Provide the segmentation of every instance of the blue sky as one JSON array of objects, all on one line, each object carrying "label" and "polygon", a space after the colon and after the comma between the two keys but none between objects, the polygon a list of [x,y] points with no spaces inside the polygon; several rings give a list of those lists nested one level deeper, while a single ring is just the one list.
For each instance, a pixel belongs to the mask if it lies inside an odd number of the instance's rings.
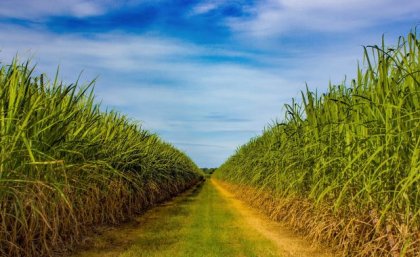
[{"label": "blue sky", "polygon": [[59,64],[62,79],[67,82],[74,82],[83,70],[82,81],[87,82],[97,77],[95,92],[103,106],[119,110],[189,154],[198,165],[204,167],[214,167],[219,165],[234,152],[237,147],[261,133],[265,126],[283,117],[283,105],[299,95],[307,83],[310,88],[325,91],[330,80],[333,84],[341,83],[346,76],[350,78],[354,77],[358,61],[362,61],[362,45],[379,44],[383,33],[390,45],[396,42],[398,36],[404,35],[420,23],[420,0],[288,0],[234,1],[100,0],[1,0],[0,5],[0,62],[7,63],[17,54],[22,59],[31,57],[38,70],[53,76]]}]

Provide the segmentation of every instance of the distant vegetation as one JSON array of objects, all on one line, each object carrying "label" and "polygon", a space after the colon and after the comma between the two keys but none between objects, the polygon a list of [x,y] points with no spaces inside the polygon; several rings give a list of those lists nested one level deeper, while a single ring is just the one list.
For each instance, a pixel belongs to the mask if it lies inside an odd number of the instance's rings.
[{"label": "distant vegetation", "polygon": [[214,173],[215,172],[217,168],[203,168],[200,170],[202,170],[204,174],[210,175]]},{"label": "distant vegetation", "polygon": [[218,169],[214,176],[233,185],[236,190],[256,206],[263,207],[273,218],[287,221],[297,229],[310,235],[316,240],[330,243],[346,255],[353,256],[420,256],[420,44],[418,34],[414,32],[399,39],[396,47],[378,46],[365,47],[365,69],[358,68],[356,78],[348,84],[331,85],[326,93],[321,94],[307,90],[303,92],[301,98],[285,106],[286,112],[284,122],[271,125],[261,136],[252,139],[243,146]]},{"label": "distant vegetation", "polygon": [[202,179],[202,172],[186,155],[139,126],[124,116],[113,111],[103,112],[94,100],[93,92],[89,87],[79,88],[77,84],[65,85],[56,79],[50,82],[44,75],[34,76],[31,66],[14,61],[9,65],[0,65],[0,256],[50,256],[59,248],[72,246],[95,225],[120,222],[129,218],[140,211],[174,195],[192,186]]}]

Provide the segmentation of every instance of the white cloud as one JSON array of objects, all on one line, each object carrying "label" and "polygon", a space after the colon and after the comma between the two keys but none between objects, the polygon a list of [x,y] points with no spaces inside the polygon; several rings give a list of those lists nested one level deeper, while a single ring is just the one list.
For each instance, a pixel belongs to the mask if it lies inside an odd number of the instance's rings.
[{"label": "white cloud", "polygon": [[[73,83],[83,69],[82,81],[88,81],[99,75],[95,93],[105,106],[115,107],[134,119],[142,121],[146,129],[157,131],[167,140],[184,150],[202,166],[215,166],[232,154],[235,148],[260,132],[266,124],[277,118],[282,118],[282,106],[293,97],[299,97],[299,90],[304,89],[306,81],[311,89],[318,88],[321,92],[325,90],[330,79],[334,83],[340,83],[346,74],[355,74],[356,60],[361,58],[361,45],[373,44],[379,41],[382,32],[357,33],[357,29],[364,28],[397,20],[418,19],[420,5],[418,0],[374,0],[370,1],[354,0],[299,0],[266,0],[257,2],[255,6],[244,6],[249,15],[239,18],[229,18],[226,23],[245,40],[237,40],[234,36],[231,45],[199,45],[169,38],[113,32],[102,34],[90,34],[88,39],[78,35],[55,34],[37,29],[32,30],[10,25],[0,25],[0,62],[6,63],[18,53],[24,58],[30,56],[37,65],[39,70],[54,76],[57,65],[61,66],[61,76],[66,82]],[[102,14],[123,4],[129,5],[148,0],[117,1],[107,0],[57,0],[53,2],[46,0],[1,0],[0,5],[0,17],[39,19],[52,15],[67,15],[82,17]],[[292,34],[307,30],[317,32],[335,32],[355,33],[340,39],[334,38],[331,42],[319,38],[303,37],[294,38]],[[193,8],[190,15],[204,14],[221,7],[229,1],[204,1]],[[281,34],[292,38],[290,47],[283,47]],[[292,43],[304,40],[313,40],[312,45],[296,46]],[[252,45],[253,51],[237,50]],[[233,61],[213,61],[224,57]]]},{"label": "white cloud", "polygon": [[417,0],[374,0],[370,1],[360,0],[303,0],[299,1],[289,0],[268,0],[260,2],[248,11],[253,14],[251,18],[233,18],[228,20],[227,24],[235,31],[255,37],[269,37],[278,36],[291,31],[297,33],[301,30],[307,30],[328,32],[347,31],[373,26],[379,24],[387,24],[388,22],[409,19],[418,19],[418,14],[420,11],[420,2]]},{"label": "white cloud", "polygon": [[206,2],[208,3],[203,3],[199,4],[193,8],[192,12],[196,15],[204,14],[217,8],[218,6],[218,4],[214,2]]},{"label": "white cloud", "polygon": [[105,12],[104,8],[92,2],[78,2],[71,7],[70,8],[70,13],[75,16],[78,17],[84,17],[93,16],[97,15],[102,14]]},{"label": "white cloud", "polygon": [[[57,35],[42,31],[36,31],[15,27],[0,27],[0,61],[7,63],[17,53],[33,56],[39,71],[54,75],[57,65],[61,64],[62,78],[68,82],[74,82],[80,71],[85,70],[82,80],[87,81],[99,75],[95,93],[105,106],[114,107],[135,119],[143,122],[145,128],[157,131],[168,141],[173,142],[193,157],[200,165],[211,166],[219,164],[239,146],[263,129],[265,125],[277,117],[282,118],[282,104],[290,102],[290,97],[296,97],[307,81],[312,85],[316,84],[318,88],[326,87],[329,78],[341,80],[345,73],[353,72],[356,57],[353,53],[359,53],[360,48],[357,43],[344,52],[339,49],[309,54],[298,51],[286,59],[214,47],[210,48],[172,39],[146,36],[127,35],[119,33],[92,35],[88,38],[72,35]],[[257,60],[272,66],[247,65],[236,62],[223,62],[201,61],[210,55],[219,55],[246,58]],[[204,147],[204,145],[215,145],[219,147]]]},{"label": "white cloud", "polygon": [[85,17],[103,14],[110,9],[115,7],[118,5],[112,0],[56,0],[52,1],[48,0],[2,0],[0,3],[0,17],[18,18],[25,19],[39,19],[47,17],[45,16],[68,15],[78,17]]}]

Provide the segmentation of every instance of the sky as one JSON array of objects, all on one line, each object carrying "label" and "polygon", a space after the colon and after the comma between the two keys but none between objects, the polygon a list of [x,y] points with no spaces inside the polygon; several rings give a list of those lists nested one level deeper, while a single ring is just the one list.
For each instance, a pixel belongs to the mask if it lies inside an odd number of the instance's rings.
[{"label": "sky", "polygon": [[290,103],[307,85],[310,89],[325,93],[329,83],[338,84],[355,77],[357,65],[363,66],[363,46],[380,44],[383,34],[388,44],[395,45],[398,36],[405,35],[416,26],[420,25],[420,1],[416,0],[243,0],[225,1],[113,0],[0,0],[0,65],[9,63],[16,55],[23,61],[30,58],[38,71],[53,78],[59,65],[61,79],[67,83],[74,83],[81,74],[80,82],[87,83],[96,78],[95,94],[104,109],[115,109],[185,152],[201,167],[217,167],[251,138],[260,135],[265,128],[284,117],[284,104]]}]

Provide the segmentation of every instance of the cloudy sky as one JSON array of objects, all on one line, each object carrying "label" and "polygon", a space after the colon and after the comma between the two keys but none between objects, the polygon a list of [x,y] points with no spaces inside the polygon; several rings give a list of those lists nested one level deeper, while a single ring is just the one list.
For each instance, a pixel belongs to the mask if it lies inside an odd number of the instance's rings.
[{"label": "cloudy sky", "polygon": [[119,0],[0,0],[0,62],[4,64],[17,55],[22,59],[31,58],[38,70],[52,77],[60,65],[60,78],[67,82],[74,82],[83,70],[81,81],[88,82],[96,77],[95,95],[103,106],[121,111],[184,151],[203,167],[217,167],[242,144],[261,133],[265,126],[283,117],[283,105],[299,95],[307,83],[310,88],[325,91],[329,82],[336,84],[354,76],[358,61],[363,66],[362,57],[363,45],[379,44],[383,33],[387,42],[394,45],[399,35],[404,35],[420,23],[420,1],[416,0],[238,0],[233,1]]}]

